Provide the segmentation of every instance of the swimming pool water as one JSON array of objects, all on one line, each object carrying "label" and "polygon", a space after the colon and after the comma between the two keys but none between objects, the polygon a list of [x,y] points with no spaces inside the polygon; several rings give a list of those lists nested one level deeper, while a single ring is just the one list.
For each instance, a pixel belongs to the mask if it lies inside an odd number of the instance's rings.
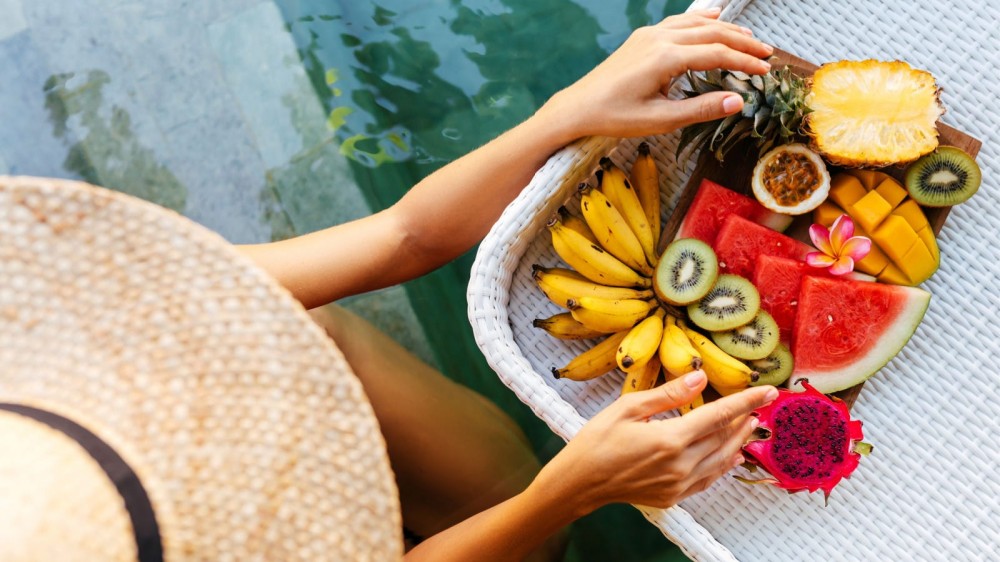
[{"label": "swimming pool water", "polygon": [[[86,0],[3,0],[0,21],[0,67],[7,73],[0,94],[0,173],[74,178],[127,192],[177,210],[237,243],[279,239],[336,224],[386,208],[422,178],[526,118],[550,96],[604,59],[635,28],[683,11],[690,1],[654,0],[603,1],[599,0],[385,0],[364,3],[353,0]],[[434,273],[398,288],[348,300],[346,304],[399,338],[402,343],[449,376],[492,398],[524,428],[543,460],[555,454],[563,444],[492,373],[474,343],[466,315],[465,293],[473,251]],[[630,506],[611,506],[574,524],[568,560],[683,560],[684,556]]]}]

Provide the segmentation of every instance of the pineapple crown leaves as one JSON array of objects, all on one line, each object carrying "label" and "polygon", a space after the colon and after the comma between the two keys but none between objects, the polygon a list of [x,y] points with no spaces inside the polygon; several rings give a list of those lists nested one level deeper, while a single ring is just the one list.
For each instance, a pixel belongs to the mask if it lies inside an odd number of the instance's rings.
[{"label": "pineapple crown leaves", "polygon": [[742,140],[753,138],[761,154],[776,145],[790,142],[797,136],[804,117],[810,111],[804,102],[808,87],[805,81],[795,75],[789,66],[762,75],[749,75],[739,71],[713,70],[700,73],[688,72],[687,76],[691,87],[682,91],[688,99],[712,91],[731,91],[741,95],[745,105],[740,113],[712,121],[688,126],[682,131],[676,154],[678,162],[689,149],[701,146],[710,149],[719,161],[723,160],[727,152]]}]

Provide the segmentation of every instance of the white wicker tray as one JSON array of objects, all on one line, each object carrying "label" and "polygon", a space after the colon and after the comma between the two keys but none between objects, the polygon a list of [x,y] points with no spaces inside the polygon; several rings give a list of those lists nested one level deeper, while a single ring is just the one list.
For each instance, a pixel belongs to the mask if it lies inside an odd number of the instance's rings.
[{"label": "white wicker tray", "polygon": [[[721,16],[752,28],[761,39],[814,62],[848,58],[902,59],[932,72],[944,88],[948,123],[986,141],[978,157],[985,183],[971,201],[954,209],[941,233],[942,267],[925,286],[935,297],[921,327],[900,355],[866,384],[852,411],[865,422],[866,438],[877,446],[850,480],[840,485],[824,509],[821,495],[789,494],[767,487],[749,487],[724,477],[710,489],[667,511],[636,507],[694,560],[988,560],[1000,550],[1000,484],[992,473],[999,463],[1000,405],[997,370],[990,360],[1000,352],[999,289],[1000,249],[995,241],[998,228],[987,212],[998,207],[995,176],[1000,170],[997,148],[988,141],[1000,122],[994,95],[1000,88],[994,69],[1000,67],[1000,51],[989,27],[1000,15],[1000,8],[956,0],[943,9],[931,1],[810,3],[785,1],[729,2]],[[588,178],[603,155],[629,170],[639,141],[649,142],[660,170],[665,220],[694,166],[679,167],[673,157],[677,134],[640,139],[586,139],[555,154],[505,212],[479,248],[468,292],[470,317],[478,344],[504,383],[560,436],[569,440],[587,420],[616,398],[623,375],[618,372],[585,384],[552,379],[548,368],[563,364],[583,348],[583,344],[558,341],[531,327],[531,320],[557,312],[531,280],[531,264],[559,264],[544,226],[545,219],[571,198],[577,183]],[[695,2],[698,7],[726,2]]]}]

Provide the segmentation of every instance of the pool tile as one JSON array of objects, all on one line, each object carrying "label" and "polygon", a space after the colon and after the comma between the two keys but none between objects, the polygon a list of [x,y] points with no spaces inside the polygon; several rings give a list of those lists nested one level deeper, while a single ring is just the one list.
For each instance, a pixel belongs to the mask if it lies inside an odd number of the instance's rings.
[{"label": "pool tile", "polygon": [[4,85],[0,89],[0,106],[3,110],[3,124],[0,128],[0,157],[7,162],[5,173],[57,177],[79,178],[64,169],[63,163],[67,155],[67,147],[75,141],[75,136],[67,131],[62,139],[54,136],[52,113],[46,107],[43,87],[50,74],[47,63],[27,31],[0,41],[0,68],[4,69]]},{"label": "pool tile", "polygon": [[296,154],[332,136],[326,125],[326,115],[304,70],[292,37],[287,31],[280,13],[273,3],[262,3],[228,19],[209,25],[209,37],[225,79],[256,139],[266,166],[272,168],[283,165],[291,160]]},{"label": "pool tile", "polygon": [[22,6],[22,0],[0,0],[0,14],[3,14],[0,18],[0,41],[19,33],[28,27],[27,22],[24,16]]},{"label": "pool tile", "polygon": [[328,141],[302,153],[287,165],[268,171],[268,181],[274,190],[295,231],[300,234],[314,231],[369,215],[371,211],[355,181],[346,159],[340,152],[336,143]]}]

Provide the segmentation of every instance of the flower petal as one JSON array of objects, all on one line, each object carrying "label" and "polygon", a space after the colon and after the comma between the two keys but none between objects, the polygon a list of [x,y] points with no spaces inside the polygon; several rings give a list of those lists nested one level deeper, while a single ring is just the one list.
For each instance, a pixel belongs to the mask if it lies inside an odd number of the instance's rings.
[{"label": "flower petal", "polygon": [[825,227],[819,224],[812,224],[809,229],[809,235],[815,247],[823,253],[833,257],[834,254],[833,249],[830,243],[830,231]]},{"label": "flower petal", "polygon": [[855,226],[853,221],[848,215],[844,214],[837,218],[831,227],[830,232],[830,243],[834,251],[838,255],[842,253],[843,244],[854,235]]},{"label": "flower petal", "polygon": [[866,237],[856,236],[847,240],[841,249],[840,255],[851,257],[855,263],[864,258],[870,253],[872,244],[870,239]]},{"label": "flower petal", "polygon": [[836,259],[821,252],[809,252],[805,258],[805,262],[812,267],[823,268],[829,267],[838,261]]},{"label": "flower petal", "polygon": [[837,259],[835,263],[829,269],[830,274],[837,276],[849,273],[854,270],[854,260],[850,257],[845,255]]}]

